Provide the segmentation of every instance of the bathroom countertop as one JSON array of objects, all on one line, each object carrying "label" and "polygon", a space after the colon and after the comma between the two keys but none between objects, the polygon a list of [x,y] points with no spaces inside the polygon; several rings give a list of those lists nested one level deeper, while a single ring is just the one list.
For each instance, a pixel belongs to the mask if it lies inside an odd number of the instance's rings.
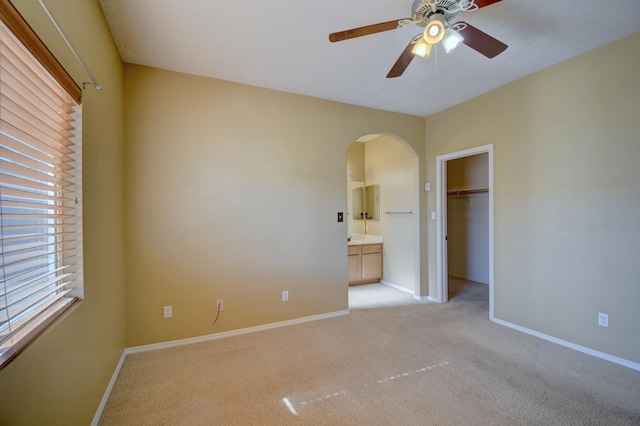
[{"label": "bathroom countertop", "polygon": [[351,239],[348,243],[348,245],[376,244],[383,243],[383,237],[376,235],[352,234]]}]

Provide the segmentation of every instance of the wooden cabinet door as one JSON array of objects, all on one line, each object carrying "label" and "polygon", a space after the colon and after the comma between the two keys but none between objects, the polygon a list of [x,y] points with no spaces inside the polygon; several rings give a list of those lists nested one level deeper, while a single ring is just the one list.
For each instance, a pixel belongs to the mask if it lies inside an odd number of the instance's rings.
[{"label": "wooden cabinet door", "polygon": [[363,253],[361,261],[362,267],[362,280],[379,280],[382,276],[382,255],[379,251],[378,253]]},{"label": "wooden cabinet door", "polygon": [[361,256],[358,252],[358,254],[352,254],[348,255],[348,282],[356,281],[360,279],[361,271]]}]

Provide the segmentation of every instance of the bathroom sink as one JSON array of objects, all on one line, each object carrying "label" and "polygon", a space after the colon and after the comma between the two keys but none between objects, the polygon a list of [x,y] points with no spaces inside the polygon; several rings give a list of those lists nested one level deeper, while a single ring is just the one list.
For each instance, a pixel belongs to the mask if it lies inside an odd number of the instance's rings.
[{"label": "bathroom sink", "polygon": [[348,239],[348,245],[355,245],[370,244],[383,243],[383,238],[382,236],[366,234],[352,234]]}]

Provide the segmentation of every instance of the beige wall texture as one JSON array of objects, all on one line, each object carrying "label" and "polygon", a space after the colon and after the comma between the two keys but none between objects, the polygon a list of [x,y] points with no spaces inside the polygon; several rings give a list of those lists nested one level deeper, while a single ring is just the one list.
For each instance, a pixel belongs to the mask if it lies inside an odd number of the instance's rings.
[{"label": "beige wall texture", "polygon": [[355,142],[350,145],[347,151],[347,181],[356,181],[365,182],[365,142]]},{"label": "beige wall texture", "polygon": [[[48,0],[46,4],[86,63],[104,87],[100,92],[89,86],[83,93],[83,142],[84,286],[85,301],[34,342],[10,364],[0,371],[0,425],[90,425],[124,348],[124,198],[122,65],[98,2],[93,0],[68,1]],[[36,1],[12,0],[53,52],[64,52],[65,46]],[[71,59],[62,61],[80,85],[88,79],[71,55],[60,55]]]},{"label": "beige wall texture", "polygon": [[[418,174],[419,159],[408,147],[390,137],[382,136],[365,143],[365,173],[367,185],[380,185],[380,220],[368,220],[368,234],[382,235],[384,239],[383,250],[383,281],[419,294],[420,275],[419,258],[419,200],[420,196]],[[414,214],[385,214],[389,212],[405,212],[414,211]]]},{"label": "beige wall texture", "polygon": [[[374,110],[270,90],[132,65],[125,64],[126,213],[127,347],[199,336],[348,309],[347,284],[347,224],[336,222],[337,211],[346,212],[347,148],[360,136],[371,133],[391,134],[410,145],[421,159],[424,174],[424,118]],[[215,309],[217,299],[224,299],[224,309],[214,327]],[[163,319],[163,306],[173,306],[173,318]],[[289,302],[281,301],[281,292],[289,291]]]},{"label": "beige wall texture", "polygon": [[[426,119],[428,176],[435,181],[435,156],[494,143],[495,273],[495,318],[634,362],[640,362],[640,319],[638,315],[640,263],[640,166],[640,84],[636,75],[640,65],[639,33],[534,74]],[[435,221],[429,224],[429,289],[435,295]],[[597,327],[597,312],[609,313],[609,328]],[[428,209],[434,211],[436,200],[433,191],[428,198]]]}]

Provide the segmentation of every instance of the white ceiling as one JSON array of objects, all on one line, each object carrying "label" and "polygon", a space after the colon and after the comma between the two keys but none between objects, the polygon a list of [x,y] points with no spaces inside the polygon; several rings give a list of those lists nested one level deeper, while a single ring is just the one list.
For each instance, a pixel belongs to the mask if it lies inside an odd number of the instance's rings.
[{"label": "white ceiling", "polygon": [[236,82],[379,109],[421,116],[428,116],[539,70],[636,32],[640,31],[640,0],[505,0],[471,13],[461,13],[452,22],[463,20],[510,46],[505,52],[490,60],[463,44],[447,56],[440,48],[437,60],[415,58],[401,77],[387,80],[386,75],[412,37],[422,31],[418,26],[412,26],[335,43],[328,42],[329,33],[392,20],[411,17],[412,0],[272,0],[266,1],[244,0],[100,0],[122,58],[126,62]]}]

